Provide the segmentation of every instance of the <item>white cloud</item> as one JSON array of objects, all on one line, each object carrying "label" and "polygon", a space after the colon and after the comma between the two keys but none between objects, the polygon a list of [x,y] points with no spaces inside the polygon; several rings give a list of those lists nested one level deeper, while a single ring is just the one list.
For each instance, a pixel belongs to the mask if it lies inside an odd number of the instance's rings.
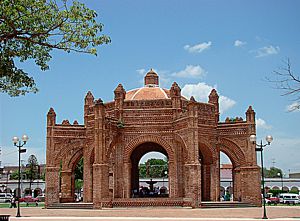
[{"label": "white cloud", "polygon": [[[206,102],[208,101],[208,97],[212,89],[217,87],[213,87],[203,82],[199,82],[198,84],[186,84],[182,89],[182,95],[188,98],[192,97],[193,95],[195,99],[200,102]],[[219,102],[220,104],[220,113],[223,113],[235,105],[236,103],[235,101],[227,97],[218,95],[220,96]]]},{"label": "white cloud", "polygon": [[239,47],[243,46],[243,45],[247,44],[247,42],[239,41],[241,40],[237,40],[234,42],[234,46]]},{"label": "white cloud", "polygon": [[210,40],[209,42],[205,42],[191,46],[190,45],[186,45],[185,44],[184,49],[191,53],[200,53],[207,49],[209,49],[211,47],[212,43]]},{"label": "white cloud", "polygon": [[141,75],[144,75],[146,72],[146,70],[144,69],[137,69],[136,72]]},{"label": "white cloud", "polygon": [[268,123],[264,122],[266,121],[260,118],[259,118],[257,119],[256,120],[256,125],[258,129],[266,129],[267,130],[272,128],[272,126],[267,124]]},{"label": "white cloud", "polygon": [[185,69],[178,72],[173,73],[172,76],[186,78],[193,78],[205,76],[206,72],[200,65],[193,66],[195,65],[187,65]]},{"label": "white cloud", "polygon": [[291,104],[286,107],[286,111],[290,111],[288,112],[295,111],[300,111],[300,103],[299,102],[295,102]]},{"label": "white cloud", "polygon": [[225,112],[231,108],[236,104],[236,101],[233,100],[227,97],[221,95],[219,98],[220,108],[220,112],[221,114]]},{"label": "white cloud", "polygon": [[256,57],[264,57],[266,56],[278,54],[280,52],[280,48],[277,46],[275,47],[271,45],[270,46],[266,46],[253,51],[251,51],[256,53]]}]

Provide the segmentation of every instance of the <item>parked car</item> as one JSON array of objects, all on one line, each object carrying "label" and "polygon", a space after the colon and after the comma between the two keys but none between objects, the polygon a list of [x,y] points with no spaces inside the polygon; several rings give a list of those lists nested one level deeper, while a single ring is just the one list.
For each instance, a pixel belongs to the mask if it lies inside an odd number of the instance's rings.
[{"label": "parked car", "polygon": [[280,203],[287,204],[294,204],[294,205],[299,203],[299,201],[298,194],[288,193],[283,193],[279,195],[279,197]]},{"label": "parked car", "polygon": [[9,193],[0,193],[0,203],[12,202],[11,201],[11,199],[14,197]]},{"label": "parked car", "polygon": [[28,202],[26,203],[35,202],[39,202],[39,199],[37,198],[35,198],[31,196],[26,196],[21,198],[20,197],[20,202]]},{"label": "parked car", "polygon": [[266,202],[269,206],[270,205],[272,204],[277,205],[280,201],[278,197],[268,197],[270,198],[266,198]]}]

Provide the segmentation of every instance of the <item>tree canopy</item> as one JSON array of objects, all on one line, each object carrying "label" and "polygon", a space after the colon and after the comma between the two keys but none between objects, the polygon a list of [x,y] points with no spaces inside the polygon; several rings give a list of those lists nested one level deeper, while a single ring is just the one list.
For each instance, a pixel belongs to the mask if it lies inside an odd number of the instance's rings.
[{"label": "tree canopy", "polygon": [[167,177],[167,175],[164,171],[168,172],[168,163],[166,160],[162,159],[157,159],[151,158],[153,159],[148,159],[144,164],[140,164],[139,167],[139,177],[142,178],[158,178]]},{"label": "tree canopy", "polygon": [[110,38],[105,35],[99,35],[103,28],[103,24],[96,22],[97,13],[78,1],[57,0],[1,0],[0,13],[0,91],[6,93],[12,96],[24,95],[29,92],[38,92],[34,79],[27,73],[16,65],[17,62],[23,62],[29,59],[33,59],[36,65],[43,70],[49,69],[48,63],[51,58],[50,52],[54,49],[62,50],[68,52],[72,51],[97,55],[97,51],[96,46],[110,43]]},{"label": "tree canopy", "polygon": [[39,178],[39,168],[38,168],[39,166],[38,161],[35,155],[30,155],[28,159],[28,164],[26,166],[27,168],[25,172],[28,179],[30,180],[34,180]]},{"label": "tree canopy", "polygon": [[78,162],[75,169],[75,179],[81,179],[82,181],[83,177],[83,156]]},{"label": "tree canopy", "polygon": [[264,176],[268,178],[277,178],[283,176],[283,173],[281,169],[274,167],[270,167],[270,169],[268,169],[264,167]]}]

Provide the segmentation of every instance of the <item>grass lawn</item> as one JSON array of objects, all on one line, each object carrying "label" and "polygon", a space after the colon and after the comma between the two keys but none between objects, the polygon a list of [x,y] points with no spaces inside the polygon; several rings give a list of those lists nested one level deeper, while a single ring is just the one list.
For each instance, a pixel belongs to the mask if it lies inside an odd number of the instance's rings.
[{"label": "grass lawn", "polygon": [[[36,204],[34,203],[29,203],[28,206],[25,204],[27,203],[22,203],[24,202],[20,203],[20,207],[32,207],[36,207]],[[10,207],[10,203],[0,203],[0,208],[8,208]],[[38,207],[44,207],[44,202],[40,202],[39,204],[38,202]]]}]

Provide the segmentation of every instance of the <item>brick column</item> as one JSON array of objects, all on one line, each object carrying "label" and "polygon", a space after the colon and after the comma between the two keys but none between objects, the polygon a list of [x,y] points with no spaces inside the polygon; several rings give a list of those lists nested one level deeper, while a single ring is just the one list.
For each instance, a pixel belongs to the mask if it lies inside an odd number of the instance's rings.
[{"label": "brick column", "polygon": [[45,206],[46,208],[50,205],[54,203],[59,203],[59,172],[60,168],[58,167],[52,167],[46,166],[46,183],[45,181],[46,187],[46,191]]},{"label": "brick column", "polygon": [[122,192],[123,190],[122,197],[125,198],[130,198],[131,190],[131,175],[130,177],[131,171],[131,163],[126,162],[123,166],[123,169],[124,173],[123,171],[124,177],[123,175],[124,180],[124,184],[122,190],[123,188]]},{"label": "brick column", "polygon": [[83,179],[83,189],[84,195],[83,200],[85,203],[90,202],[92,202],[92,195],[93,195],[92,191],[93,187],[92,182],[92,169],[90,160],[86,157],[84,156]]},{"label": "brick column", "polygon": [[195,163],[193,164],[186,164],[185,166],[188,172],[188,182],[186,186],[187,188],[186,193],[186,197],[192,199],[191,206],[194,208],[200,207],[199,206],[201,202],[201,166],[199,163]]},{"label": "brick column", "polygon": [[257,205],[257,206],[261,206],[261,187],[260,168],[257,166],[247,166],[245,167],[241,167],[240,169],[241,183],[241,198],[243,202],[251,203]]},{"label": "brick column", "polygon": [[119,144],[117,144],[115,151],[115,153],[114,153],[116,157],[115,156],[114,174],[114,198],[122,198],[123,196],[124,181],[124,177],[123,158],[123,150],[121,145]]},{"label": "brick column", "polygon": [[219,156],[213,164],[211,164],[210,168],[211,176],[210,174],[211,185],[210,192],[211,190],[210,200],[213,201],[219,201],[220,199],[220,171]]},{"label": "brick column", "polygon": [[105,198],[107,200],[109,197],[109,190],[108,186],[109,180],[108,165],[106,164],[93,164],[93,198],[94,208],[99,209],[103,208],[102,207],[102,202]]},{"label": "brick column", "polygon": [[177,191],[178,193],[177,187],[178,189],[177,180],[178,179],[177,177],[176,170],[178,169],[175,169],[177,166],[175,162],[170,161],[168,166],[169,170],[168,178],[169,184],[169,196],[170,198],[174,198],[177,197]]},{"label": "brick column", "polygon": [[241,168],[237,167],[233,169],[232,180],[233,178],[233,196],[235,201],[239,201],[242,200],[241,191],[241,190],[243,187],[241,185],[241,178],[240,169]]},{"label": "brick column", "polygon": [[75,190],[72,187],[72,171],[70,170],[66,170],[61,172],[61,193],[62,195],[60,201],[63,202],[73,202],[74,200],[74,196],[73,198],[74,193],[72,193],[72,190]]}]

